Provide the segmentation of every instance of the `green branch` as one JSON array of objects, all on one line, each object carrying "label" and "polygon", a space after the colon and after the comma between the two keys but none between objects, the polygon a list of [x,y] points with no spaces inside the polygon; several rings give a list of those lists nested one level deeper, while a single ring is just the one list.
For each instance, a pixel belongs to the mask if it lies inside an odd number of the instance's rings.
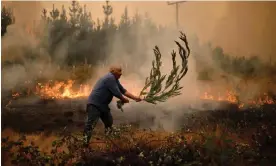
[{"label": "green branch", "polygon": [[[172,69],[168,77],[166,76],[168,75],[162,75],[160,71],[160,68],[162,64],[161,59],[161,54],[159,49],[158,46],[155,46],[154,51],[155,57],[155,61],[152,62],[152,68],[150,74],[150,76],[146,78],[146,80],[145,85],[140,94],[140,96],[144,96],[144,101],[154,104],[157,104],[157,102],[164,102],[168,100],[169,98],[174,97],[181,94],[180,90],[184,87],[181,87],[179,83],[181,79],[185,76],[188,70],[188,60],[187,60],[190,54],[190,50],[189,48],[187,39],[185,34],[181,32],[180,31],[181,34],[180,39],[184,42],[185,46],[185,49],[179,42],[175,41],[178,47],[179,56],[180,54],[182,64],[181,65],[176,65],[176,52],[173,50],[171,54],[172,56]],[[163,88],[162,86],[164,83],[165,87]]]},{"label": "green branch", "polygon": [[[178,47],[178,52],[180,56],[181,60],[181,66],[176,64],[176,52],[173,50],[171,54],[172,56],[172,69],[169,75],[162,75],[160,69],[162,65],[161,56],[162,58],[162,56],[158,47],[159,46],[155,46],[154,51],[155,56],[155,60],[152,61],[152,68],[150,74],[150,76],[146,78],[144,87],[141,91],[140,93],[140,97],[144,96],[143,97],[143,100],[149,103],[156,104],[158,103],[156,102],[164,102],[168,100],[169,98],[177,96],[181,94],[180,90],[184,87],[180,87],[180,81],[186,74],[188,70],[188,58],[190,54],[190,50],[186,36],[184,33],[180,32],[181,34],[179,38],[184,42],[184,46],[182,46],[179,42],[175,41],[175,42]],[[123,105],[121,101],[117,101],[117,107],[123,111],[122,107]]]}]

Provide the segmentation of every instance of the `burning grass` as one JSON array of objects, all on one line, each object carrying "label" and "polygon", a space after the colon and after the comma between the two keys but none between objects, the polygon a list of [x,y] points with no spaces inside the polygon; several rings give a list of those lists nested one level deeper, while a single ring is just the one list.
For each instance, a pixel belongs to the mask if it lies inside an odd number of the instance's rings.
[{"label": "burning grass", "polygon": [[275,104],[275,100],[266,93],[265,93],[262,95],[253,99],[248,99],[248,100],[243,102],[239,100],[239,96],[233,91],[227,90],[226,91],[225,93],[217,93],[217,95],[212,94],[207,92],[205,92],[199,97],[202,99],[217,101],[226,101],[230,103],[237,104],[238,104],[239,108],[241,108],[251,106],[258,106],[266,104]]},{"label": "burning grass", "polygon": [[56,82],[51,81],[44,84],[40,83],[37,84],[35,93],[43,98],[50,98],[54,99],[65,98],[77,98],[84,97],[88,96],[91,90],[91,88],[90,86],[81,84],[78,89],[73,87],[74,83],[74,81],[73,80],[69,80],[66,82],[60,81],[62,82],[54,81]]},{"label": "burning grass", "polygon": [[[87,97],[90,93],[93,86],[85,83],[81,84],[76,83],[77,81],[70,79],[66,81],[55,81],[51,80],[44,82],[38,82],[34,84],[27,81],[25,83],[27,88],[16,91],[13,90],[11,93],[11,98],[15,99],[28,96],[35,95],[43,99],[64,99],[68,98],[72,99],[83,98]],[[234,104],[237,104],[241,109],[249,107],[254,107],[266,104],[275,104],[276,102],[274,98],[266,93],[261,94],[256,97],[244,100],[239,99],[240,94],[233,90],[230,89],[222,91],[215,91],[207,90],[199,92],[198,97],[200,99],[206,100],[219,101],[217,102],[223,101]],[[132,92],[139,93],[141,89],[136,84],[132,83],[127,83],[127,82],[123,85]],[[128,81],[130,80],[125,80]]]}]

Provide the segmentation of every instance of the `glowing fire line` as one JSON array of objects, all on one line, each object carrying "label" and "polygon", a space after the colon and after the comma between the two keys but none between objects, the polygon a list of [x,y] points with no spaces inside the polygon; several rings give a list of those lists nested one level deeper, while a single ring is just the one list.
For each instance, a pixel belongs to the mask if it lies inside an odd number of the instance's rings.
[{"label": "glowing fire line", "polygon": [[[51,99],[73,98],[77,98],[86,97],[90,94],[92,86],[90,85],[81,85],[77,88],[73,88],[74,82],[73,80],[69,80],[65,82],[57,82],[59,81],[54,82],[50,81],[46,83],[42,84],[43,83],[38,83],[35,89],[34,93],[42,98]],[[275,101],[272,99],[266,94],[265,94],[261,97],[260,97],[256,100],[249,100],[246,102],[240,102],[237,96],[233,91],[227,90],[225,94],[220,93],[216,96],[210,93],[206,92],[202,93],[204,94],[198,97],[205,100],[224,101],[231,103],[238,104],[240,108],[244,106],[245,105],[256,105],[271,104],[275,104]],[[21,95],[17,92],[12,94],[12,97],[15,98],[19,97]],[[129,88],[133,91],[137,91],[137,87],[132,87],[134,88]]]},{"label": "glowing fire line", "polygon": [[238,104],[240,109],[246,105],[258,105],[271,104],[275,104],[275,101],[271,98],[265,93],[262,97],[260,97],[256,100],[249,100],[246,102],[240,102],[238,99],[238,98],[234,92],[230,91],[226,91],[226,95],[223,96],[219,95],[216,98],[215,96],[210,94],[207,92],[205,92],[203,96],[199,97],[202,99],[218,101],[226,101],[230,103]]}]

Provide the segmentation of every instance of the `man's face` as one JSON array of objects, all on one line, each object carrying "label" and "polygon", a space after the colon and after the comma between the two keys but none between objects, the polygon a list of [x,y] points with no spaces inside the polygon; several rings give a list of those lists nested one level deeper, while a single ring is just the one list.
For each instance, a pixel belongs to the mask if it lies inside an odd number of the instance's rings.
[{"label": "man's face", "polygon": [[120,69],[116,69],[114,73],[115,76],[118,80],[121,76],[122,74],[122,69],[118,68]]}]

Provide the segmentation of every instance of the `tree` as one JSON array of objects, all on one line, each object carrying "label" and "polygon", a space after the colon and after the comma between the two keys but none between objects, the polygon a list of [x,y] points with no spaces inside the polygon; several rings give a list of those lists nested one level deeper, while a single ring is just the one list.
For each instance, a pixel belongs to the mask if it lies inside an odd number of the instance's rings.
[{"label": "tree", "polygon": [[[85,33],[91,32],[93,29],[93,22],[91,16],[91,12],[87,13],[86,9],[86,5],[84,5],[83,9],[83,13],[80,13],[80,30],[83,35],[85,35]],[[82,11],[81,9],[80,11]]]},{"label": "tree", "polygon": [[76,1],[72,1],[71,6],[70,8],[69,6],[69,9],[70,13],[69,11],[70,18],[69,22],[72,29],[75,30],[79,28],[80,20],[81,13],[80,10],[82,10],[78,2]]},{"label": "tree", "polygon": [[42,11],[41,19],[45,21],[47,20],[47,10],[44,8]]},{"label": "tree", "polygon": [[62,9],[60,15],[60,19],[62,22],[66,22],[67,24],[67,15],[66,10],[64,6],[65,5],[62,5]]},{"label": "tree", "polygon": [[142,23],[143,19],[142,16],[137,12],[139,11],[136,11],[134,16],[132,20],[132,26],[133,26],[138,29],[139,28],[141,28]]},{"label": "tree", "polygon": [[128,15],[128,9],[126,6],[123,14],[121,17],[120,24],[119,25],[119,29],[123,31],[127,31],[130,27],[131,23],[130,19]]},{"label": "tree", "polygon": [[5,6],[2,7],[1,16],[1,36],[5,36],[4,35],[7,31],[7,27],[10,25],[15,23],[15,18],[13,14],[13,12],[10,8],[6,8]]},{"label": "tree", "polygon": [[110,22],[109,17],[113,12],[113,8],[110,4],[109,6],[109,1],[106,1],[105,5],[103,5],[103,10],[105,15],[105,19],[103,24],[103,28],[106,29],[109,27]]},{"label": "tree", "polygon": [[52,19],[52,21],[56,21],[59,17],[60,13],[58,9],[54,7],[54,3],[53,6],[53,8],[51,12],[50,11],[50,15]]}]

